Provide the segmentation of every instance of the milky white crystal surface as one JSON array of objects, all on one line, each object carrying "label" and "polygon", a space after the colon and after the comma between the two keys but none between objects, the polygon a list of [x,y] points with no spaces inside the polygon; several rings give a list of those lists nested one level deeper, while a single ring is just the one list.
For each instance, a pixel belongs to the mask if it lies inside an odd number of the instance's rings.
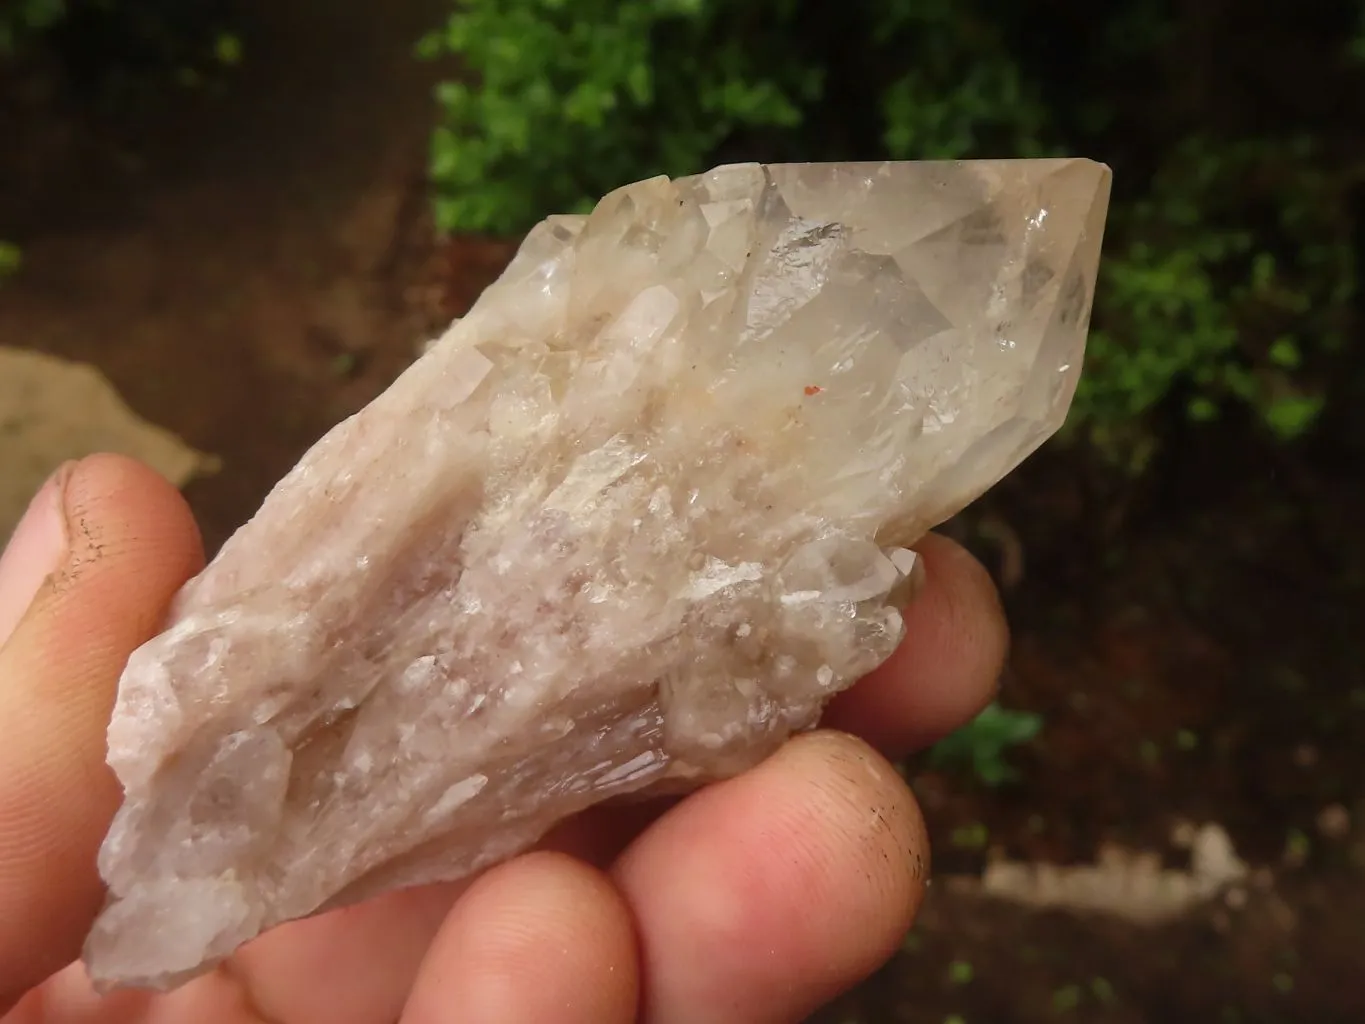
[{"label": "milky white crystal surface", "polygon": [[271,925],[406,885],[463,876],[527,848],[560,819],[613,796],[696,784],[742,771],[816,719],[829,698],[888,657],[903,634],[896,603],[914,558],[903,548],[996,482],[1061,424],[1080,371],[1108,198],[1109,170],[1086,160],[731,166],[691,178],[647,180],[607,195],[590,216],[552,217],[532,231],[502,279],[380,398],[320,440],[176,602],[166,629],[129,660],[109,731],[109,760],[127,793],[98,859],[110,896],[85,946],[88,966],[99,984],[172,985],[201,972]]}]

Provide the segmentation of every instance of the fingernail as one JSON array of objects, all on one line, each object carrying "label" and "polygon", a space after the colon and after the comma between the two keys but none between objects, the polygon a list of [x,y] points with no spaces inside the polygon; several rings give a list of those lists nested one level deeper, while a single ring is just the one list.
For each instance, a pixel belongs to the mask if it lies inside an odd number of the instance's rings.
[{"label": "fingernail", "polygon": [[37,493],[13,533],[0,559],[0,646],[6,642],[33,601],[45,579],[59,568],[68,548],[64,507],[65,490],[76,463],[68,462],[59,468]]}]

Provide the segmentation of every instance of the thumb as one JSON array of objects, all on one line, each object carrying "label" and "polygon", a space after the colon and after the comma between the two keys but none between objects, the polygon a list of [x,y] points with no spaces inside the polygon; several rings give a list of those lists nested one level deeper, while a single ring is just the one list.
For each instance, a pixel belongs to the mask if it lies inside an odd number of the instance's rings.
[{"label": "thumb", "polygon": [[24,992],[77,957],[86,931],[104,899],[95,857],[121,794],[116,780],[105,764],[105,735],[119,676],[130,653],[156,631],[177,588],[202,565],[202,546],[192,516],[176,489],[152,470],[123,456],[99,455],[63,467],[37,496],[0,561],[0,1017]]}]

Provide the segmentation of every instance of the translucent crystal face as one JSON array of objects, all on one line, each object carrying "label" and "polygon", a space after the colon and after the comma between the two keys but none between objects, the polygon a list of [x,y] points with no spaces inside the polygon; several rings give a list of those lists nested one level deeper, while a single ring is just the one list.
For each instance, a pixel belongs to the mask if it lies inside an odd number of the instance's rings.
[{"label": "translucent crystal face", "polygon": [[203,970],[270,925],[403,885],[460,877],[526,848],[563,818],[611,796],[720,778],[750,767],[795,730],[814,725],[827,699],[887,658],[902,637],[896,603],[914,563],[905,546],[993,484],[1061,424],[1079,375],[1108,197],[1108,169],[1084,160],[736,166],[677,181],[655,178],[608,194],[589,217],[552,217],[532,231],[504,276],[383,396],[318,442],[177,602],[167,631],[134,654],[122,679],[108,756],[127,793],[100,857],[111,898],[87,942],[87,963],[102,983],[172,984]]}]

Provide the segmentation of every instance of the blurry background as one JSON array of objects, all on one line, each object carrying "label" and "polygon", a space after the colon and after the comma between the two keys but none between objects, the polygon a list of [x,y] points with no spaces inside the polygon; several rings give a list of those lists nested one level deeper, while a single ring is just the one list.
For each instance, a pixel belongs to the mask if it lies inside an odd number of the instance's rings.
[{"label": "blurry background", "polygon": [[1114,166],[1115,190],[1086,375],[1064,434],[949,528],[998,572],[1017,636],[1000,703],[970,728],[906,767],[936,834],[938,879],[924,919],[886,970],[821,1016],[824,1022],[1327,1022],[1365,1019],[1365,535],[1365,388],[1360,289],[1365,246],[1365,0],[841,0],[4,0],[0,8],[0,536],[46,473],[64,458],[104,446],[139,453],[182,483],[214,549],[321,431],[371,398],[500,271],[522,229],[629,180],[737,159],[1087,155]]}]

